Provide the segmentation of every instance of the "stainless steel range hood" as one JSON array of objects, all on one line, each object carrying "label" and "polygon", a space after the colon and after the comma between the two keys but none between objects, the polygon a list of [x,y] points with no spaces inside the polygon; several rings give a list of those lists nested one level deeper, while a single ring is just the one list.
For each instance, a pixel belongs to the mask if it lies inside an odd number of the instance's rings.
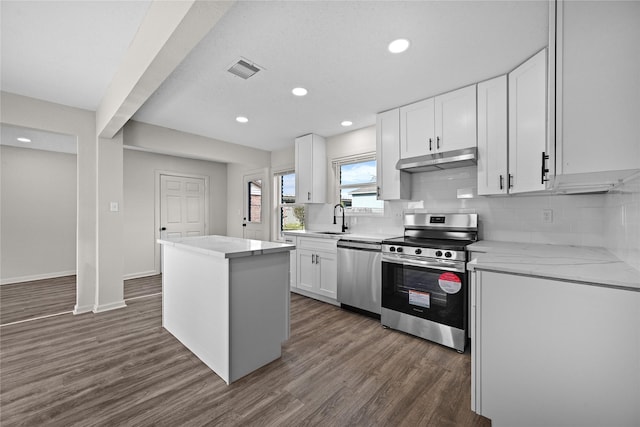
[{"label": "stainless steel range hood", "polygon": [[396,165],[396,169],[411,173],[431,171],[477,165],[477,147],[469,148],[409,158],[399,160]]}]

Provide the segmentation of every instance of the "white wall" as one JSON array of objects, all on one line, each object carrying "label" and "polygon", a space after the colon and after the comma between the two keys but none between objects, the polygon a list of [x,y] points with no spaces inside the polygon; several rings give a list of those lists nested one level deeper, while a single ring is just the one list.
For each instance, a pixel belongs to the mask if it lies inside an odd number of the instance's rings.
[{"label": "white wall", "polygon": [[0,96],[0,119],[2,123],[75,136],[77,140],[77,257],[76,261],[77,271],[77,294],[74,312],[79,313],[92,310],[95,302],[97,263],[97,221],[96,208],[97,176],[96,172],[97,144],[95,129],[95,112],[78,109],[9,93],[2,92]]},{"label": "white wall", "polygon": [[159,273],[155,255],[159,245],[156,242],[159,225],[155,223],[156,203],[156,171],[168,172],[177,174],[209,176],[209,217],[206,221],[209,225],[209,234],[226,235],[227,221],[227,168],[225,164],[200,160],[196,160],[127,149],[124,152],[124,271],[125,278],[136,277]]},{"label": "white wall", "polygon": [[[129,121],[124,129],[124,144],[129,147],[182,157],[216,162],[227,163],[227,199],[225,203],[227,211],[227,235],[241,237],[242,233],[243,187],[242,183],[243,177],[248,172],[270,167],[271,152],[239,145],[138,122]],[[269,226],[271,218],[270,204],[265,210],[265,239],[269,238]],[[270,180],[270,173],[265,177]]]},{"label": "white wall", "polygon": [[0,146],[1,170],[0,192],[1,200],[0,227],[1,263],[0,267],[1,283],[10,283],[76,274],[76,155],[49,151]]}]

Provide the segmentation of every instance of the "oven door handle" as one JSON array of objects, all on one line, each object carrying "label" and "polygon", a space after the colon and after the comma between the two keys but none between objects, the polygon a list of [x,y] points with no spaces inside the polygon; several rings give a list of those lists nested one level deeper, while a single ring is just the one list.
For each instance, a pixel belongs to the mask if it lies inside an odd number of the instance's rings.
[{"label": "oven door handle", "polygon": [[463,263],[453,261],[439,260],[423,260],[409,259],[405,257],[399,258],[401,257],[396,258],[383,255],[382,262],[420,267],[431,268],[439,270],[451,271],[464,273],[466,271]]}]

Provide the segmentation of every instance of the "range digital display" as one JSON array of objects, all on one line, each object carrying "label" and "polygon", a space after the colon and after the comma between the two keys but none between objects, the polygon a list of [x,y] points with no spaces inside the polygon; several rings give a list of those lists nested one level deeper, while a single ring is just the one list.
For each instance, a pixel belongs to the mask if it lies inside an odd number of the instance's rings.
[{"label": "range digital display", "polygon": [[430,223],[433,224],[444,224],[445,222],[445,217],[443,216],[434,216],[430,217]]}]

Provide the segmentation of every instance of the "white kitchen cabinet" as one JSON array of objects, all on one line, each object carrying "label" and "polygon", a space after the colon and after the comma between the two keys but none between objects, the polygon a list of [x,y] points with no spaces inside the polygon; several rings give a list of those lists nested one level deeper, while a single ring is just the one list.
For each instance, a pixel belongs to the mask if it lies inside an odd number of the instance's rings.
[{"label": "white kitchen cabinet", "polygon": [[430,98],[400,108],[400,139],[401,143],[400,158],[408,158],[435,153],[435,98]]},{"label": "white kitchen cabinet", "polygon": [[326,203],[326,198],[327,166],[326,145],[324,138],[313,134],[309,134],[295,139],[296,203]]},{"label": "white kitchen cabinet", "polygon": [[435,97],[435,120],[436,142],[435,146],[436,152],[443,152],[475,147],[477,146],[476,131],[476,86],[475,84]]},{"label": "white kitchen cabinet", "polygon": [[507,108],[508,104],[507,95],[507,76],[503,75],[490,80],[479,83],[477,87],[478,104],[477,108],[478,118],[478,158],[477,162],[478,190],[478,195],[507,194],[508,161],[507,150],[508,145],[507,124],[508,113]]},{"label": "white kitchen cabinet", "polygon": [[400,157],[404,159],[419,156],[467,148],[476,147],[476,86],[472,85],[463,88],[405,106],[400,108],[400,138],[401,144]]},{"label": "white kitchen cabinet", "polygon": [[[289,272],[290,286],[291,290],[297,286],[297,249],[293,249],[295,250],[290,251],[290,268]],[[297,236],[285,235],[285,243],[295,245],[297,246]]]},{"label": "white kitchen cabinet", "polygon": [[640,62],[638,58],[638,42],[640,38],[640,3],[636,1],[619,2],[558,1],[555,18],[556,28],[551,33],[552,38],[550,46],[557,46],[555,67],[556,151],[556,188],[561,191],[566,190],[605,189],[640,169],[640,144],[638,140],[640,133],[640,98],[638,90],[640,86]]},{"label": "white kitchen cabinet", "polygon": [[519,193],[546,190],[550,164],[548,157],[550,151],[547,147],[547,49],[545,48],[508,74],[509,148],[509,170],[507,186],[509,193]]},{"label": "white kitchen cabinet", "polygon": [[471,275],[472,365],[472,410],[491,419],[493,426],[534,425],[570,425],[591,426],[614,425],[640,425],[640,292],[572,282],[476,270]]},{"label": "white kitchen cabinet", "polygon": [[327,302],[336,303],[337,293],[337,241],[332,239],[302,237],[298,237],[297,262],[297,287],[295,291],[311,297],[319,299]]},{"label": "white kitchen cabinet", "polygon": [[377,183],[378,187],[377,196],[378,200],[406,200],[410,199],[410,175],[406,172],[397,170],[396,165],[400,157],[400,110],[397,108],[392,110],[377,114],[376,127],[376,153],[377,175]]}]

